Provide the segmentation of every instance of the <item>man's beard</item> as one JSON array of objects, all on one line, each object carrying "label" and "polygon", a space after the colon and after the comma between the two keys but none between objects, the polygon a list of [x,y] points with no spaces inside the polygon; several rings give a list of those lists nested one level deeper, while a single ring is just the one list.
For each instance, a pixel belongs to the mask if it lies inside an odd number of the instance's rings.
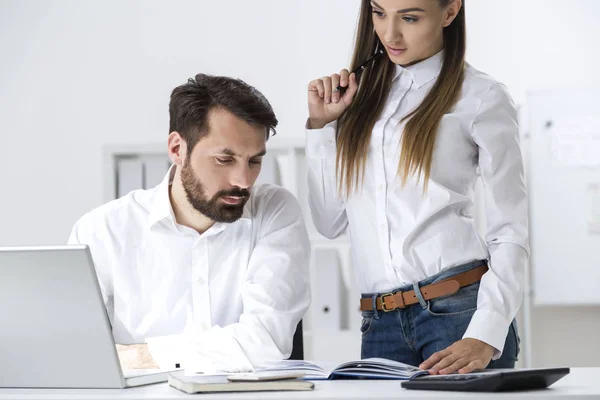
[{"label": "man's beard", "polygon": [[[216,222],[230,223],[236,221],[242,216],[244,206],[248,199],[250,194],[247,189],[234,188],[230,190],[222,190],[216,193],[212,198],[208,199],[205,193],[203,184],[195,177],[188,159],[181,170],[181,177],[182,185],[185,191],[188,202],[192,205],[192,207],[205,216]],[[239,204],[227,204],[219,199],[227,196],[241,197],[242,198]]]}]

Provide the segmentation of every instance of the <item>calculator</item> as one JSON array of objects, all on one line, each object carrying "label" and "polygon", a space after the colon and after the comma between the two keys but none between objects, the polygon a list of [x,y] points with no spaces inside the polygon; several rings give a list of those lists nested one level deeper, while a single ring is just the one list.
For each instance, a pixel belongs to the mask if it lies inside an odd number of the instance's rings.
[{"label": "calculator", "polygon": [[511,369],[487,370],[465,374],[431,375],[423,375],[407,381],[402,382],[401,386],[406,389],[429,390],[470,391],[485,392],[512,391],[538,389],[543,389],[548,387],[569,373],[570,369],[566,367],[558,368]]}]

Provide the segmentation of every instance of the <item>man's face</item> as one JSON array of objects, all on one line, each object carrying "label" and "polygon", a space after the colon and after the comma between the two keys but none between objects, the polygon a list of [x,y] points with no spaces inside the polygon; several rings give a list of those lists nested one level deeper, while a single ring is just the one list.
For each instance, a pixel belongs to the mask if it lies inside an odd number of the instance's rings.
[{"label": "man's face", "polygon": [[209,112],[208,119],[208,134],[199,140],[190,153],[188,149],[181,171],[181,181],[189,203],[198,211],[212,220],[218,222],[234,222],[242,216],[244,206],[249,197],[251,188],[260,173],[262,158],[266,150],[266,134],[265,127],[251,125],[224,109],[214,109]]}]

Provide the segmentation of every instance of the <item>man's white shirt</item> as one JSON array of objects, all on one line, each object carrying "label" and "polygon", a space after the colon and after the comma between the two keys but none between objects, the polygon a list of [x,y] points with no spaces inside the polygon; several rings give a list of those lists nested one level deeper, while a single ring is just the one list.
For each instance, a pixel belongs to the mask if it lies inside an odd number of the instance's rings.
[{"label": "man's white shirt", "polygon": [[310,303],[309,265],[310,245],[299,204],[291,193],[280,187],[264,184],[253,187],[240,219],[232,223],[216,223],[203,234],[176,222],[169,197],[169,187],[175,170],[173,166],[163,181],[155,188],[148,190],[136,190],[121,198],[110,202],[84,215],[75,225],[69,239],[69,244],[85,244],[90,247],[116,343],[122,344],[147,343],[152,356],[160,368],[173,368],[177,362],[183,367],[199,371],[227,370],[232,371],[249,370],[266,361],[288,357],[292,349],[292,339],[297,325]]}]

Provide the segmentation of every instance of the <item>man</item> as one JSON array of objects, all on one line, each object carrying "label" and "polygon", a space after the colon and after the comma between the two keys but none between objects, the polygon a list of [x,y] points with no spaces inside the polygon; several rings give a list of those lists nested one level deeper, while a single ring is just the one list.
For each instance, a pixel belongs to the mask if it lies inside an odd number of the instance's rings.
[{"label": "man", "polygon": [[266,141],[277,125],[277,120],[269,103],[260,92],[240,80],[200,74],[172,91],[169,108],[170,120],[168,152],[173,165],[164,180],[155,189],[134,191],[85,214],[74,226],[69,243],[87,244],[91,251],[123,368],[173,368],[177,366],[206,372],[216,370],[243,371],[269,360],[286,358],[291,353],[294,330],[310,303],[308,268],[310,245],[298,202],[293,195],[283,188],[268,184],[253,186],[261,169],[261,161],[266,152]]}]

